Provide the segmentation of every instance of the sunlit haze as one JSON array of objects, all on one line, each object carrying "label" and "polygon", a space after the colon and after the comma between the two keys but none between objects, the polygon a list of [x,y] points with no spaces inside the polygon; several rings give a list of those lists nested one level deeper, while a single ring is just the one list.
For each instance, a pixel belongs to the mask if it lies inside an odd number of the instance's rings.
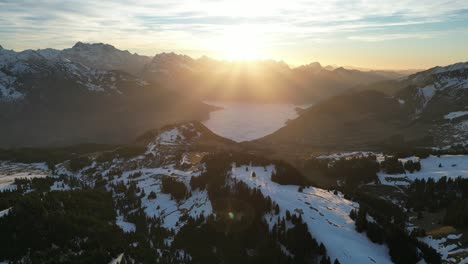
[{"label": "sunlit haze", "polygon": [[388,1],[300,1],[252,0],[218,1],[205,0],[169,1],[162,0],[152,1],[20,1],[2,0],[0,4],[0,43],[4,48],[18,50],[44,48],[68,48],[78,41],[89,42],[104,42],[129,51],[147,55],[170,51],[195,57],[206,56],[229,60],[242,60],[265,59],[283,60],[289,64],[297,65],[318,61],[325,65],[337,65],[384,69],[418,69],[468,60],[468,29],[468,0],[449,1],[441,0],[409,1],[404,0]]}]

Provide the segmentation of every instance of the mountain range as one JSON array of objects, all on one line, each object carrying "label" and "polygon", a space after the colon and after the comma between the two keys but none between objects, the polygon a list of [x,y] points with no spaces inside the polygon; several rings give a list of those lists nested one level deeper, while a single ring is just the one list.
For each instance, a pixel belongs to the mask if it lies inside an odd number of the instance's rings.
[{"label": "mountain range", "polygon": [[216,60],[205,56],[195,59],[188,56],[171,53],[165,53],[157,54],[153,57],[140,55],[120,50],[111,45],[102,43],[92,44],[78,42],[71,48],[60,51],[54,51],[60,56],[93,69],[122,71],[162,87],[185,92],[189,89],[193,97],[202,100],[228,100],[275,101],[305,103],[333,95],[357,85],[368,84],[376,81],[399,78],[406,75],[393,71],[362,71],[340,67],[322,66],[317,62],[292,68],[285,63],[271,60],[242,62]]},{"label": "mountain range", "polygon": [[3,128],[0,134],[0,146],[35,146],[62,145],[87,142],[116,143],[129,142],[147,130],[160,127],[166,124],[205,119],[214,108],[201,102],[205,100],[236,100],[260,102],[317,103],[311,108],[302,112],[300,117],[275,133],[255,142],[264,145],[283,143],[287,145],[302,144],[327,148],[342,147],[357,147],[378,145],[392,137],[404,135],[407,140],[431,139],[435,145],[444,145],[466,141],[467,82],[468,76],[466,62],[443,67],[438,67],[406,76],[391,71],[362,71],[340,67],[323,67],[317,62],[292,68],[285,63],[270,60],[247,62],[222,61],[204,57],[194,59],[188,56],[171,53],[163,53],[150,57],[123,51],[107,44],[89,44],[78,42],[71,48],[62,50],[46,49],[17,52],[0,48],[0,119]]},{"label": "mountain range", "polygon": [[388,75],[375,72],[364,72],[342,68],[330,69],[317,63],[291,68],[286,63],[273,61],[239,62],[220,61],[205,57],[197,59],[173,53],[162,53],[153,57],[143,56],[120,50],[108,44],[87,44],[78,42],[71,48],[62,50],[48,49],[16,51],[0,48],[0,119],[3,128],[0,134],[0,146],[36,146],[61,145],[88,142],[119,143],[128,142],[146,130],[170,123],[204,119],[213,108],[203,104],[201,100],[248,100],[264,102],[282,101],[291,102],[308,102],[340,93],[358,85],[389,79]]},{"label": "mountain range", "polygon": [[0,120],[2,127],[0,134],[0,146],[46,146],[90,142],[101,142],[106,143],[123,142],[133,138],[151,128],[159,127],[168,123],[206,118],[208,112],[214,108],[171,91],[158,87],[124,71],[96,69],[71,60],[62,55],[61,51],[49,49],[18,52],[0,49]]}]

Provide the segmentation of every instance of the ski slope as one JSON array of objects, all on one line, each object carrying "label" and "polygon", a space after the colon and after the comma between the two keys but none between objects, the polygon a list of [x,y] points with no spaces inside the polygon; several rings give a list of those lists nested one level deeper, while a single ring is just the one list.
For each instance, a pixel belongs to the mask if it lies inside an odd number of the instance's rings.
[{"label": "ski slope", "polygon": [[[271,181],[271,175],[275,168],[271,165],[266,167],[259,167],[243,166],[237,167],[233,165],[231,173],[231,177],[244,182],[251,188],[258,188],[264,196],[268,196],[280,206],[280,215],[285,216],[287,210],[293,213],[302,215],[302,219],[307,223],[309,230],[314,238],[320,243],[324,244],[332,261],[339,259],[340,263],[348,263],[352,264],[357,263],[392,263],[386,246],[372,243],[367,237],[365,233],[358,233],[355,229],[355,222],[348,216],[351,210],[358,207],[357,204],[345,199],[340,195],[336,195],[331,192],[322,189],[310,187],[305,189],[301,192],[298,191],[298,186],[292,185],[280,185]],[[271,226],[277,221],[276,217],[267,218]],[[254,171],[257,177],[251,176]]]}]

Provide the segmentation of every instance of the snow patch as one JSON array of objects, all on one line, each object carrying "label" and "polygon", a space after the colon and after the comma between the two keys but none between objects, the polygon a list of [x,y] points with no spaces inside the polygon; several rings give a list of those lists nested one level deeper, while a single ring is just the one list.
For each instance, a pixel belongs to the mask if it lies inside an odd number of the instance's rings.
[{"label": "snow patch", "polygon": [[[458,178],[456,177],[468,178],[468,155],[443,155],[439,157],[432,155],[424,159],[420,159],[416,157],[412,157],[404,159],[400,159],[403,163],[408,160],[418,161],[419,160],[421,164],[421,170],[413,173],[399,174],[388,174],[381,172],[378,173],[378,177],[382,184],[391,185],[409,185],[411,181],[418,179],[423,179],[427,180],[432,177],[436,181],[445,176],[449,178]],[[391,179],[393,180],[386,180]]]},{"label": "snow patch", "polygon": [[435,94],[436,93],[436,89],[434,85],[429,85],[424,87],[419,90],[422,95],[424,99],[423,108],[432,98]]},{"label": "snow patch", "polygon": [[464,252],[468,252],[468,248],[460,248],[460,244],[458,240],[461,238],[462,234],[451,234],[444,237],[439,238],[435,238],[431,236],[427,236],[419,239],[421,241],[425,243],[435,249],[441,256],[442,260],[444,260],[448,263],[458,263],[450,255]]},{"label": "snow patch", "polygon": [[464,131],[468,131],[468,120],[464,120],[466,121],[463,121],[457,124],[455,127],[460,130]]},{"label": "snow patch", "polygon": [[[162,186],[161,181],[162,177],[173,177],[182,182],[189,188],[190,178],[199,176],[200,171],[195,172],[189,171],[183,171],[175,169],[173,165],[164,167],[148,168],[132,171],[127,171],[112,181],[115,184],[121,182],[128,184],[133,181],[137,183],[137,187],[144,191],[145,195],[141,199],[141,207],[148,217],[157,217],[161,219],[162,223],[162,227],[176,231],[184,224],[179,220],[182,216],[187,215],[196,218],[201,215],[207,216],[213,213],[211,202],[208,197],[207,191],[193,191],[191,196],[179,202],[172,199],[170,194],[162,193]],[[128,177],[136,172],[141,172],[142,176],[135,178]],[[149,198],[150,193],[155,193],[157,198]]]},{"label": "snow patch", "polygon": [[452,112],[444,116],[445,119],[449,119],[451,120],[455,118],[462,117],[460,116],[468,115],[468,111],[458,111],[456,112]]},{"label": "snow patch", "polygon": [[126,233],[131,233],[135,232],[136,228],[135,224],[128,222],[124,220],[124,216],[120,215],[118,215],[116,219],[116,224]]},{"label": "snow patch", "polygon": [[47,177],[51,175],[45,163],[34,163],[30,164],[22,163],[18,163],[3,161],[5,162],[0,162],[0,191],[16,189],[16,187],[14,184],[15,179],[25,179],[42,178]]},{"label": "snow patch", "polygon": [[55,181],[51,187],[50,190],[53,191],[66,191],[71,190],[71,187],[63,181]]},{"label": "snow patch", "polygon": [[7,216],[12,208],[12,207],[5,209],[0,211],[0,218]]},{"label": "snow patch", "polygon": [[122,261],[124,254],[125,253],[122,253],[120,254],[114,259],[109,262],[109,264],[120,264]]}]

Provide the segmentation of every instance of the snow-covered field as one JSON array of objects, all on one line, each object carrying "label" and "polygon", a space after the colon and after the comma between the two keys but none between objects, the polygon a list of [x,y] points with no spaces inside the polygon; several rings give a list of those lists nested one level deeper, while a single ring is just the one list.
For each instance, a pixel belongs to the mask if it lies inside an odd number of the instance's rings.
[{"label": "snow-covered field", "polygon": [[285,125],[286,121],[299,117],[296,111],[296,107],[302,108],[311,106],[312,105],[303,106],[299,106],[292,104],[266,104],[231,102],[205,102],[208,104],[224,108],[221,110],[211,112],[209,119],[202,123],[216,134],[238,142],[257,139],[272,133]]},{"label": "snow-covered field", "polygon": [[[250,188],[259,188],[264,195],[269,197],[279,205],[282,215],[286,215],[286,209],[293,213],[302,215],[302,219],[306,222],[312,235],[319,243],[323,243],[327,249],[327,252],[332,260],[338,258],[341,263],[392,263],[388,253],[388,247],[372,243],[367,237],[365,233],[358,233],[355,229],[355,225],[353,220],[348,216],[351,210],[358,207],[357,204],[343,198],[342,195],[336,195],[328,191],[312,187],[306,188],[301,192],[298,191],[298,186],[292,185],[284,186],[271,181],[271,174],[275,166],[259,167],[248,167],[248,171],[246,171],[246,166],[237,167],[233,166],[231,174],[233,178],[245,182]],[[276,216],[267,217],[267,221],[272,225],[278,220]],[[256,177],[251,176],[255,171]]]},{"label": "snow-covered field", "polygon": [[[372,243],[367,237],[365,233],[358,233],[355,229],[355,222],[348,216],[351,210],[359,205],[346,199],[340,194],[336,195],[331,192],[316,188],[305,188],[302,192],[298,192],[298,186],[291,185],[287,186],[278,184],[271,181],[271,174],[274,169],[274,165],[263,167],[242,166],[238,167],[233,166],[230,174],[230,178],[245,182],[251,188],[259,188],[264,195],[269,197],[279,205],[281,216],[285,217],[287,209],[293,214],[301,214],[303,219],[307,224],[312,235],[319,243],[323,243],[327,249],[327,253],[332,260],[339,259],[340,263],[391,263],[387,246]],[[141,206],[148,217],[160,217],[162,226],[176,231],[184,224],[181,218],[185,215],[196,217],[202,214],[206,216],[214,213],[206,191],[192,190],[190,196],[178,202],[172,199],[170,195],[161,192],[161,177],[173,177],[182,182],[190,189],[189,184],[191,177],[198,177],[201,171],[181,170],[174,165],[167,164],[160,167],[138,169],[124,172],[113,179],[112,184],[122,182],[128,186],[131,182],[135,182],[137,187],[143,191],[139,194],[141,201]],[[120,214],[115,221],[125,232],[133,232],[134,225]],[[279,220],[277,215],[266,215],[265,219],[271,226]],[[171,131],[166,139],[172,139],[174,135]],[[141,175],[137,177],[131,176],[140,171]],[[156,193],[156,197],[149,197],[152,192]],[[256,177],[252,177],[252,172],[256,172]],[[174,147],[178,146],[170,144],[165,146]],[[186,153],[181,156],[182,161]],[[175,165],[181,161],[174,161]],[[160,153],[154,149],[154,153]]]},{"label": "snow-covered field", "polygon": [[468,248],[459,247],[461,246],[459,240],[462,236],[462,234],[450,234],[440,238],[435,238],[431,236],[427,236],[419,239],[420,240],[438,251],[441,255],[442,259],[448,263],[468,263],[468,258],[465,258],[460,261],[460,260],[455,259],[455,255],[462,253],[468,252]]},{"label": "snow-covered field", "polygon": [[0,162],[0,191],[4,190],[15,189],[14,180],[17,178],[27,178],[25,179],[40,178],[50,176],[50,173],[45,163],[38,163],[28,164],[22,163],[4,162]]},{"label": "snow-covered field", "polygon": [[[449,178],[455,178],[459,177],[468,178],[468,155],[443,155],[439,157],[435,156],[430,156],[424,159],[420,159],[421,166],[421,170],[413,173],[406,172],[406,174],[386,174],[382,172],[377,173],[382,184],[395,185],[408,185],[409,181],[413,181],[416,179],[426,179],[432,178],[437,181],[439,179],[445,176]],[[400,159],[403,163],[409,159]],[[412,160],[419,160],[416,156]],[[397,178],[402,180],[395,181]],[[393,178],[390,181],[389,178]]]},{"label": "snow-covered field", "polygon": [[[128,171],[113,180],[113,183],[117,183],[122,182],[127,185],[131,182],[135,182],[139,188],[143,190],[145,194],[141,199],[143,209],[148,217],[159,217],[162,221],[162,227],[177,231],[180,226],[177,223],[180,217],[187,214],[195,218],[203,214],[205,216],[212,214],[212,207],[206,191],[194,191],[190,197],[184,200],[179,203],[171,198],[170,194],[161,193],[161,178],[165,176],[178,178],[176,180],[184,182],[188,188],[191,177],[197,177],[200,172],[188,172],[175,169],[171,166],[164,168],[150,168],[133,171]],[[115,222],[125,230],[131,230],[127,228],[133,223],[125,222],[123,218],[118,218]],[[142,176],[132,179],[128,176],[137,172],[142,172]],[[153,200],[148,197],[153,192],[157,195]]]}]

